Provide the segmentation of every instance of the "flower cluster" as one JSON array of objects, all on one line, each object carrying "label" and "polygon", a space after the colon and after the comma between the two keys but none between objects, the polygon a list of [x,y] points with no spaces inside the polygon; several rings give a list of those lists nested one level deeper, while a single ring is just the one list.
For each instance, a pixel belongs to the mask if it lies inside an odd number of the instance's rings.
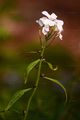
[{"label": "flower cluster", "polygon": [[42,14],[46,17],[43,17],[38,20],[35,21],[42,27],[42,32],[45,36],[46,35],[49,33],[51,27],[54,27],[54,31],[58,32],[57,33],[57,37],[58,35],[59,37],[62,41],[62,36],[61,32],[63,31],[63,26],[64,22],[62,20],[58,20],[56,15],[53,13],[50,15],[47,11],[43,11]]}]

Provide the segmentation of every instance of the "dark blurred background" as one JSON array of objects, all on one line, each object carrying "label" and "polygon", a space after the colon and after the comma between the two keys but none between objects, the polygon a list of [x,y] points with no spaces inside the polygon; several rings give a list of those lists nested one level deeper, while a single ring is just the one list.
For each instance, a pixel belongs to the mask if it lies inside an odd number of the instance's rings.
[{"label": "dark blurred background", "polygon": [[[80,1],[78,0],[66,0],[68,1],[62,0],[0,0],[0,110],[3,110],[7,104],[11,97],[17,90],[22,89],[28,87],[33,87],[34,84],[36,80],[36,75],[37,71],[36,68],[32,71],[30,76],[29,77],[28,84],[24,86],[24,73],[26,72],[26,68],[30,62],[37,59],[40,56],[37,54],[29,54],[26,52],[39,50],[39,43],[38,26],[35,21],[41,17],[41,13],[44,9],[50,13],[54,12],[58,17],[60,19],[64,21],[63,41],[62,39],[62,41],[58,39],[53,42],[51,46],[52,47],[47,48],[45,55],[46,60],[50,62],[55,66],[58,66],[58,70],[54,72],[49,69],[48,69],[47,65],[44,65],[43,68],[42,72],[48,76],[56,79],[60,81],[65,87],[67,91],[68,97],[68,99],[67,104],[64,104],[65,100],[65,96],[63,91],[60,87],[53,83],[46,81],[48,80],[41,79],[38,90],[37,91],[32,101],[29,113],[28,120],[80,120]],[[4,113],[0,113],[0,120],[21,120],[23,119],[25,107],[32,91],[26,94],[15,105],[8,112]]]}]

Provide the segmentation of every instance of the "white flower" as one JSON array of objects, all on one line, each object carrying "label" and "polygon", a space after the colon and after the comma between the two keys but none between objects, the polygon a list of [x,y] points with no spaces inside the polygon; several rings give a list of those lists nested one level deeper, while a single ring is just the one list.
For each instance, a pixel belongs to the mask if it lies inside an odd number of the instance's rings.
[{"label": "white flower", "polygon": [[51,20],[55,20],[57,17],[53,12],[51,15],[46,11],[44,11],[41,13],[47,17],[47,18]]},{"label": "white flower", "polygon": [[63,27],[62,27],[64,23],[62,20],[57,20],[56,18],[55,23],[55,27],[56,25],[55,30],[56,31],[58,31],[58,35],[61,40],[62,40],[62,36],[61,32],[63,31]]},{"label": "white flower", "polygon": [[56,18],[55,23],[56,27],[59,32],[62,32],[63,31],[63,27],[62,27],[64,23],[62,20],[57,20]]},{"label": "white flower", "polygon": [[46,17],[43,17],[38,20],[35,21],[38,23],[42,28],[43,26],[42,31],[42,32],[44,35],[48,35],[47,34],[49,31],[49,26],[54,26],[55,24],[55,22],[51,20]]},{"label": "white flower", "polygon": [[62,34],[59,34],[59,37],[62,41]]},{"label": "white flower", "polygon": [[43,17],[38,20],[36,20],[37,24],[38,22],[41,27],[46,25],[50,26],[54,26],[55,24],[55,22],[51,20],[46,17]]},{"label": "white flower", "polygon": [[49,26],[47,25],[45,25],[42,30],[42,32],[45,36],[49,31]]},{"label": "white flower", "polygon": [[63,31],[63,27],[62,27],[64,23],[62,20],[58,20],[56,15],[53,13],[50,15],[47,11],[43,11],[42,14],[46,16],[44,17],[43,17],[38,20],[35,21],[42,27],[42,33],[45,35],[47,35],[49,31],[49,28],[53,26],[55,26],[54,32],[55,31],[59,32],[58,33],[57,36],[59,36],[59,37],[62,41],[62,37],[61,32]]}]

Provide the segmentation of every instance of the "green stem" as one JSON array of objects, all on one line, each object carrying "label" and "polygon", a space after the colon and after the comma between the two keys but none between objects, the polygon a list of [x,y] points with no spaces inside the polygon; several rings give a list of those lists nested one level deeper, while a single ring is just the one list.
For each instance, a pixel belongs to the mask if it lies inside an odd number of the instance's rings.
[{"label": "green stem", "polygon": [[43,59],[43,58],[45,47],[42,47],[41,55],[41,59],[39,65],[38,71],[37,78],[35,85],[35,87],[28,101],[27,110],[26,108],[24,119],[25,120],[27,119],[29,109],[31,101],[37,89],[40,78],[41,68],[42,63]]}]

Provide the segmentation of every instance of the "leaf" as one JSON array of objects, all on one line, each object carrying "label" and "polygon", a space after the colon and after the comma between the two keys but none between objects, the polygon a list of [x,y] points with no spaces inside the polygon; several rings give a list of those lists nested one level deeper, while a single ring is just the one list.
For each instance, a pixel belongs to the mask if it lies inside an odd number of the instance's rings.
[{"label": "leaf", "polygon": [[29,53],[34,54],[39,53],[35,51],[29,51],[31,52],[25,52],[29,54]]},{"label": "leaf", "polygon": [[53,66],[50,62],[45,61],[48,65],[51,70],[55,71],[58,69],[57,65],[54,69]]},{"label": "leaf", "polygon": [[33,88],[30,88],[26,89],[20,90],[15,93],[12,98],[9,102],[6,108],[5,107],[5,111],[7,111],[12,107],[14,103],[20,99],[24,94],[25,93],[32,89]]},{"label": "leaf", "polygon": [[47,77],[42,77],[53,82],[59,85],[64,91],[66,99],[66,103],[67,101],[67,93],[65,88],[58,80]]},{"label": "leaf", "polygon": [[38,60],[34,61],[28,65],[27,69],[27,73],[25,81],[25,85],[26,83],[30,72],[40,61],[40,59],[36,59]]}]

